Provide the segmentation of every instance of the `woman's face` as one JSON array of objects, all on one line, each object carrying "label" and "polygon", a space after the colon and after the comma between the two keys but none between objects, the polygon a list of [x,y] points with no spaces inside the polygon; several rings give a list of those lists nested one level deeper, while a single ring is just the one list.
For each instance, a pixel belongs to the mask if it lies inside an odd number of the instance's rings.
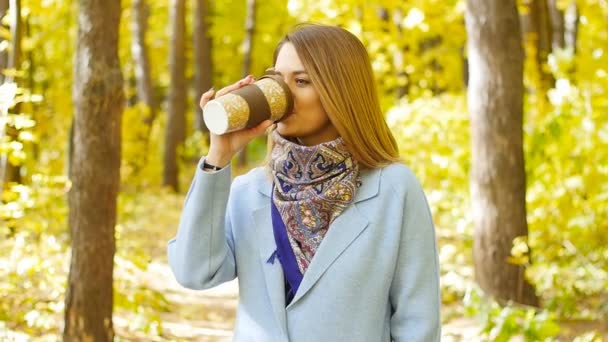
[{"label": "woman's face", "polygon": [[294,97],[294,107],[292,113],[288,113],[284,119],[277,123],[277,130],[282,136],[297,139],[298,143],[309,146],[336,139],[339,135],[336,129],[330,121],[321,103],[319,95],[311,82],[310,78],[306,72],[292,43],[287,42],[280,48],[274,68],[275,72],[281,74],[288,85]]}]

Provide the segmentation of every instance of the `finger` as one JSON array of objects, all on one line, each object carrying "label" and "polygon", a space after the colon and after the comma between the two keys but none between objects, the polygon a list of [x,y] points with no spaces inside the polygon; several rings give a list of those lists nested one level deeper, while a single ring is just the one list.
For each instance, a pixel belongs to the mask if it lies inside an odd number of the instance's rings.
[{"label": "finger", "polygon": [[212,100],[214,93],[214,89],[212,88],[202,94],[199,103],[199,104],[202,108],[211,98]]},{"label": "finger", "polygon": [[255,81],[255,77],[252,77],[254,76],[250,74],[248,75],[240,81],[239,82],[239,83],[246,84],[251,83]]},{"label": "finger", "polygon": [[252,83],[251,79],[252,79],[253,76],[249,75],[244,78],[234,83],[233,84],[223,88],[218,91],[217,94],[218,97],[238,89],[242,87]]},{"label": "finger", "polygon": [[228,93],[237,89],[234,85],[229,85],[231,86],[224,87],[217,91],[216,96],[216,97],[220,97]]},{"label": "finger", "polygon": [[242,85],[242,84],[238,82],[236,83],[223,88],[218,91],[216,97],[222,96],[235,90],[239,89]]},{"label": "finger", "polygon": [[245,82],[249,84],[254,83],[256,80],[254,76],[253,75],[249,75],[245,78]]}]

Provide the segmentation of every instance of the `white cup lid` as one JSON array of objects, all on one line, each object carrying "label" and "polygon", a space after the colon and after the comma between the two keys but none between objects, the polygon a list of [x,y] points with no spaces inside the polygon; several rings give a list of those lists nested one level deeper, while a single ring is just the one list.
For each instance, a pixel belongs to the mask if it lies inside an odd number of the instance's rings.
[{"label": "white cup lid", "polygon": [[228,115],[226,111],[220,102],[215,100],[211,100],[204,106],[203,111],[203,116],[205,124],[208,128],[210,132],[214,133],[219,135],[225,133],[228,129]]}]

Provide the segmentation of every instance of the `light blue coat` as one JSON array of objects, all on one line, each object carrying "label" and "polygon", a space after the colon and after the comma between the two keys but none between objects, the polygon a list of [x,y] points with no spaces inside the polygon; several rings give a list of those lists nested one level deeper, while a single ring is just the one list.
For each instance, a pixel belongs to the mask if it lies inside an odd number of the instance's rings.
[{"label": "light blue coat", "polygon": [[231,168],[227,167],[217,172],[204,172],[198,167],[186,199],[177,234],[168,244],[169,263],[178,282],[190,289],[207,289],[238,277],[240,299],[234,331],[234,341],[285,342],[338,341],[353,342],[418,341],[431,342],[440,340],[440,315],[439,278],[436,242],[432,219],[421,185],[409,168],[402,164],[393,164],[384,168],[362,171],[362,186],[358,189],[354,203],[333,222],[312,261],[292,302],[286,308],[283,272],[278,258],[272,263],[268,261],[276,248],[271,220],[271,181],[264,168],[257,168],[231,182]]}]

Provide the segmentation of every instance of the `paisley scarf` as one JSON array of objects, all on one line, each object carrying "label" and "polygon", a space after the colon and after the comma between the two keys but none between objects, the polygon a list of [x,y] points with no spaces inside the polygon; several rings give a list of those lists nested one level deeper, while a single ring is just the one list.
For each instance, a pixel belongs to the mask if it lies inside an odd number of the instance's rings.
[{"label": "paisley scarf", "polygon": [[303,146],[285,139],[275,130],[273,134],[274,146],[271,153],[270,167],[274,181],[273,192],[273,200],[285,225],[291,246],[293,250],[300,272],[304,274],[327,232],[331,223],[351,204],[355,196],[356,189],[360,186],[359,173],[359,167],[347,149],[342,138],[312,146]]}]

